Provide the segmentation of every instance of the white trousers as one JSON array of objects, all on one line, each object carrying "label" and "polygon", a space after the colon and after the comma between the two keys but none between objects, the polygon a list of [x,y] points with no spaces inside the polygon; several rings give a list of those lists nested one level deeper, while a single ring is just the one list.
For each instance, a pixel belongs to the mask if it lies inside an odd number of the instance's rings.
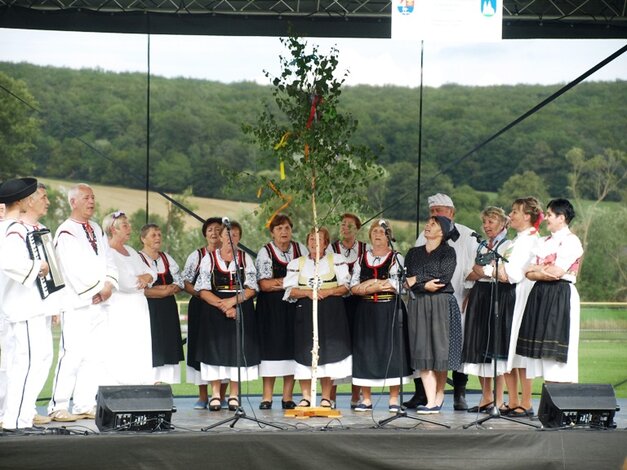
[{"label": "white trousers", "polygon": [[[73,399],[72,413],[79,414],[90,412],[96,405],[96,396],[99,386],[107,382],[104,360],[105,352],[104,348],[107,330],[107,314],[106,307],[99,305],[90,306],[64,312],[62,316],[62,331],[60,340],[58,361],[56,367],[51,400],[48,407],[48,414],[58,410],[69,410],[69,401]],[[110,347],[124,347],[120,341],[111,339]]]},{"label": "white trousers", "polygon": [[6,375],[7,361],[7,354],[6,354],[8,346],[7,341],[7,322],[3,315],[0,314],[0,422],[3,421],[4,410],[7,388],[7,379]]},{"label": "white trousers", "polygon": [[8,429],[15,429],[31,427],[36,410],[36,400],[44,385],[48,376],[53,355],[50,317],[39,316],[26,321],[8,323],[7,340],[7,367],[6,371],[7,383],[7,389],[3,420],[3,428]]}]

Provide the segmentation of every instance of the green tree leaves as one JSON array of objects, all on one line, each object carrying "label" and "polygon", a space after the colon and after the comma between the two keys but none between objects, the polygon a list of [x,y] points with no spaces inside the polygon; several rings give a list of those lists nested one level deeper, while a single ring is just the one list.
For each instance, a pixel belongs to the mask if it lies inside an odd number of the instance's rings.
[{"label": "green tree leaves", "polygon": [[34,140],[39,129],[39,123],[31,108],[14,98],[17,96],[32,106],[36,106],[36,102],[23,81],[15,80],[0,72],[0,121],[0,170],[0,181],[17,176],[25,176],[31,173],[34,166],[31,160],[27,157],[34,147]]}]

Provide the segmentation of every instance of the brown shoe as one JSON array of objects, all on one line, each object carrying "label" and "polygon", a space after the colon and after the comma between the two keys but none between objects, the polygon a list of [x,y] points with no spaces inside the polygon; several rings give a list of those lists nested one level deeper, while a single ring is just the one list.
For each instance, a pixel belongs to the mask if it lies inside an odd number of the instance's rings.
[{"label": "brown shoe", "polygon": [[89,411],[84,413],[80,413],[76,415],[78,419],[89,419],[94,420],[96,416],[96,406]]},{"label": "brown shoe", "polygon": [[79,418],[78,416],[70,413],[67,410],[61,409],[48,414],[52,421],[61,422],[76,422]]},{"label": "brown shoe", "polygon": [[37,414],[33,417],[33,425],[42,425],[49,424],[52,420],[50,417]]}]

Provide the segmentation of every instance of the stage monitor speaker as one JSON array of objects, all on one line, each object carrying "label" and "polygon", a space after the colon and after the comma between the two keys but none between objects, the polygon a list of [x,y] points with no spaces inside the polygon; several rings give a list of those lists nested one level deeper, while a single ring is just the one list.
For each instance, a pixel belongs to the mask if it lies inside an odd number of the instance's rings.
[{"label": "stage monitor speaker", "polygon": [[97,400],[96,425],[100,431],[160,431],[170,429],[171,416],[174,409],[173,404],[172,390],[170,385],[134,385],[129,386],[99,386]]},{"label": "stage monitor speaker", "polygon": [[577,426],[587,426],[607,428],[615,428],[614,417],[618,409],[613,387],[609,384],[571,384],[547,383],[543,384],[538,416],[544,427],[551,428]]}]

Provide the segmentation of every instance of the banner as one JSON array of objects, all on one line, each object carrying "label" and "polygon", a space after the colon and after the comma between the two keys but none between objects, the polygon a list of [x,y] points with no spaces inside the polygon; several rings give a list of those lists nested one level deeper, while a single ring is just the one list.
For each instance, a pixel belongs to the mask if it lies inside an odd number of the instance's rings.
[{"label": "banner", "polygon": [[498,41],[502,40],[502,24],[503,0],[393,0],[392,7],[392,39],[411,40],[465,41],[469,42]]}]

